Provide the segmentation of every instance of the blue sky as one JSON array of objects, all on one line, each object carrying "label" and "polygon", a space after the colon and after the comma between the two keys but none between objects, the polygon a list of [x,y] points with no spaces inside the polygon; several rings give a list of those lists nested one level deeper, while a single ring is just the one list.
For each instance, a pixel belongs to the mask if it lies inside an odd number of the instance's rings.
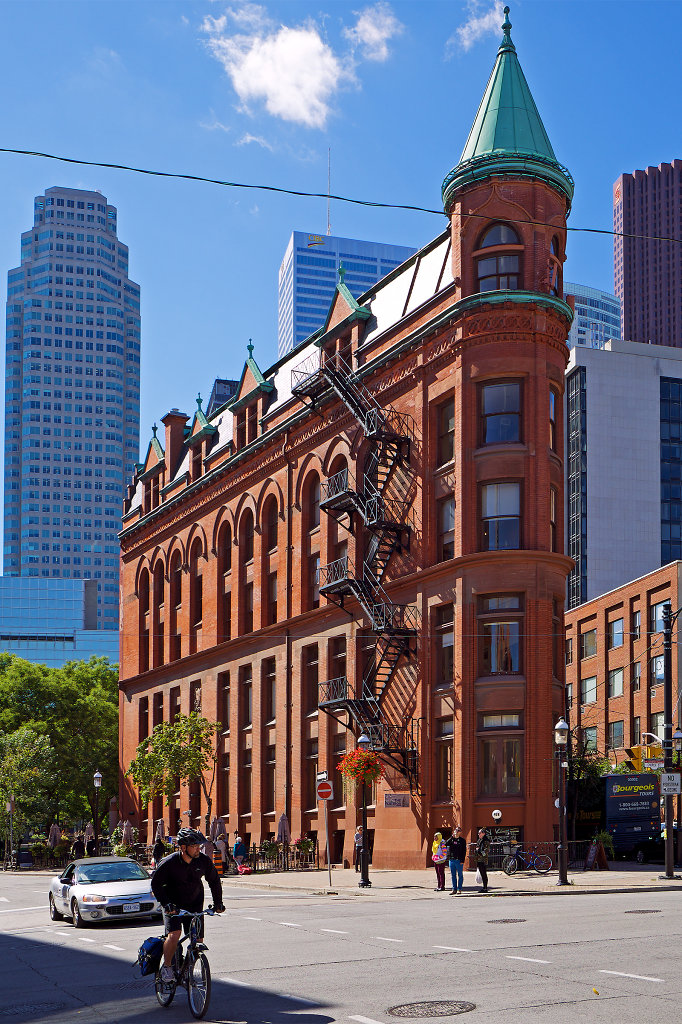
[{"label": "blue sky", "polygon": [[[168,0],[1,0],[3,146],[317,192],[327,190],[327,149],[331,148],[332,192],[363,199],[439,207],[441,180],[459,158],[494,61],[500,30],[499,4],[427,0],[372,3],[338,0],[254,4]],[[20,233],[32,224],[32,197],[53,184],[100,189],[119,210],[119,235],[130,247],[131,275],[142,287],[142,449],[153,424],[173,405],[191,411],[197,391],[207,396],[215,376],[239,376],[250,337],[262,368],[276,359],[276,290],[278,269],[291,229],[325,233],[326,201],[60,164],[37,158],[0,154],[0,289],[4,304],[7,269],[18,264]],[[577,183],[571,225],[611,228],[612,185],[618,173],[681,157],[678,69],[682,10],[681,2],[519,0],[511,5],[512,37],[558,159],[568,166]],[[420,246],[444,228],[444,217],[332,203],[331,222],[333,234]],[[566,279],[612,289],[612,239],[571,234]]]}]

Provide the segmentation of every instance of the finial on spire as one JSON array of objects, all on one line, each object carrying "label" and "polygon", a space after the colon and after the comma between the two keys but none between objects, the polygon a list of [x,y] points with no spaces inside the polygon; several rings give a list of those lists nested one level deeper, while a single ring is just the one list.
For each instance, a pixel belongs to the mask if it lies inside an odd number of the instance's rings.
[{"label": "finial on spire", "polygon": [[156,423],[154,423],[152,427],[153,438],[154,436],[155,440],[157,436],[157,432],[158,428]]},{"label": "finial on spire", "polygon": [[196,401],[197,403],[198,410],[201,411],[202,401],[203,401],[201,397],[200,393],[198,393]]},{"label": "finial on spire", "polygon": [[254,345],[252,344],[252,340],[250,337],[249,342],[248,346],[247,344],[247,349],[249,353],[249,358],[252,358],[253,356]]},{"label": "finial on spire", "polygon": [[338,269],[339,281],[340,285],[344,283],[345,276],[346,270],[341,262]]},{"label": "finial on spire", "polygon": [[504,36],[499,48],[508,48],[515,49],[513,42],[512,42],[510,33],[512,26],[509,17],[510,7],[505,6],[504,11],[505,19],[502,25]]}]

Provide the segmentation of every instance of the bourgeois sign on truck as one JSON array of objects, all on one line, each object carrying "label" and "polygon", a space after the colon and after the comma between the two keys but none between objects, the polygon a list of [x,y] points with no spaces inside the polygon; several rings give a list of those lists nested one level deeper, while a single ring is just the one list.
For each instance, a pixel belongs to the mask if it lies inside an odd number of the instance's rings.
[{"label": "bourgeois sign on truck", "polygon": [[647,843],[660,837],[661,824],[659,782],[658,776],[652,773],[627,775],[607,775],[606,780],[605,804],[606,828],[612,837],[615,852],[625,854],[636,850]]}]

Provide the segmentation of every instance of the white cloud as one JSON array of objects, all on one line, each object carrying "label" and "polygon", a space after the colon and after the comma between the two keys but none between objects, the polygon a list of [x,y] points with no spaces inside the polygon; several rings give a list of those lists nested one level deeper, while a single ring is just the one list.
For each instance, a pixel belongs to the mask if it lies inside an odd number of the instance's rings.
[{"label": "white cloud", "polygon": [[249,144],[254,143],[272,152],[274,147],[262,136],[257,136],[250,133],[245,133],[235,144],[238,146],[248,145]]},{"label": "white cloud", "polygon": [[[352,76],[322,37],[313,22],[299,27],[275,26],[259,5],[247,5],[217,18],[205,18],[202,28],[209,36],[207,44],[209,50],[222,65],[244,107],[248,110],[251,103],[262,103],[271,115],[312,128],[324,128],[330,113],[330,102],[341,83]],[[230,34],[228,19],[232,19],[249,31]]]},{"label": "white cloud", "polygon": [[388,41],[404,32],[404,27],[394,14],[389,4],[381,0],[373,6],[356,13],[358,18],[354,27],[344,30],[344,36],[359,50],[360,54],[368,60],[380,62],[386,61],[389,56]]},{"label": "white cloud", "polygon": [[467,20],[457,28],[446,44],[446,52],[451,53],[456,47],[466,52],[470,50],[477,41],[487,35],[501,33],[501,26],[504,19],[502,0],[493,0],[492,4],[485,8],[481,0],[468,0],[467,6],[469,14]]},{"label": "white cloud", "polygon": [[199,123],[200,127],[208,131],[221,131],[227,133],[231,131],[231,127],[218,120],[213,110],[210,111],[211,121],[203,121]]}]

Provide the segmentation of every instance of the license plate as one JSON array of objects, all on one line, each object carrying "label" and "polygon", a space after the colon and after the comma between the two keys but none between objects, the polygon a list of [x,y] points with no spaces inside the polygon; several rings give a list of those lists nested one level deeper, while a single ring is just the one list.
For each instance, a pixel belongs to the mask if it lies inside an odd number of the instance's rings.
[{"label": "license plate", "polygon": [[140,903],[130,903],[123,905],[123,913],[140,912]]}]

